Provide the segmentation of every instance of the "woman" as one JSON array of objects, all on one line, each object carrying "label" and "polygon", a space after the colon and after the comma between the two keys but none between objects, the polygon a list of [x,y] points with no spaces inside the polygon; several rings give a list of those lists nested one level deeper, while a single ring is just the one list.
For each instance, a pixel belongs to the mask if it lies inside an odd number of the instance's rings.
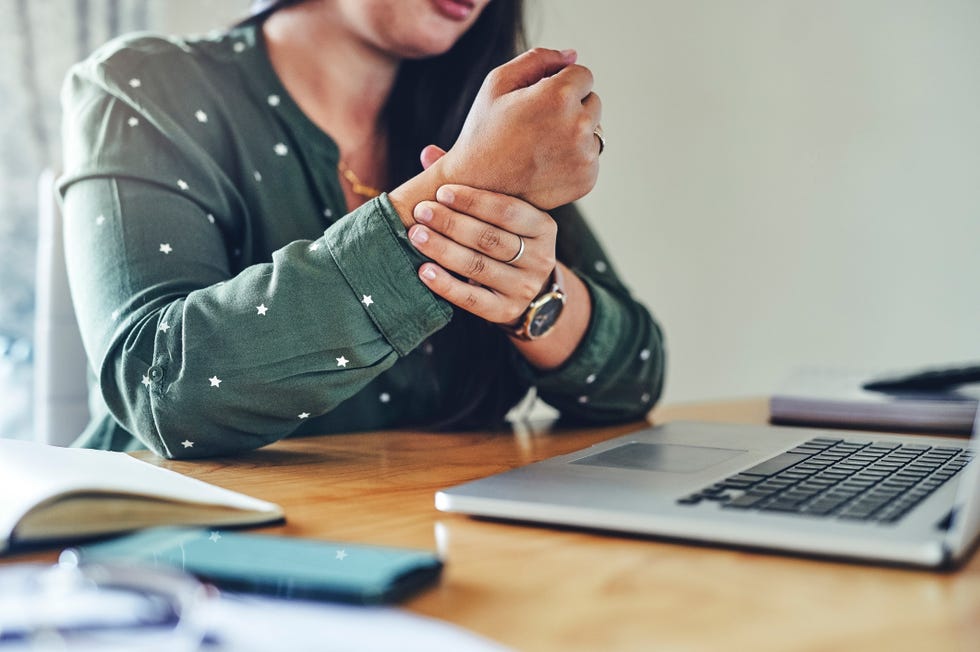
[{"label": "woman", "polygon": [[570,51],[534,50],[519,56],[521,7],[519,0],[302,0],[273,3],[229,32],[194,40],[135,37],[110,43],[71,71],[65,87],[66,172],[60,183],[66,224],[66,253],[76,310],[93,371],[95,419],[76,444],[122,450],[145,446],[166,457],[208,456],[252,449],[290,435],[401,427],[485,427],[498,422],[531,385],[567,418],[593,422],[640,418],[659,396],[663,374],[662,334],[645,309],[631,298],[578,212],[570,204],[594,185],[602,142],[592,77]]}]

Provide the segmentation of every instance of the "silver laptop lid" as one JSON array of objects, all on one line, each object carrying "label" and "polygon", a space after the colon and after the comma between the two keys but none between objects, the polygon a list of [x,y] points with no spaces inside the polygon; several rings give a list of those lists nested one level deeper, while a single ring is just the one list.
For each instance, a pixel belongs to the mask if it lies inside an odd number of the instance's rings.
[{"label": "silver laptop lid", "polygon": [[946,546],[955,558],[964,554],[980,531],[980,500],[977,495],[980,490],[980,461],[976,458],[980,449],[980,409],[978,409],[974,422],[973,433],[968,443],[968,447],[973,455],[973,459],[963,470],[963,475],[958,486],[953,524],[946,536]]}]

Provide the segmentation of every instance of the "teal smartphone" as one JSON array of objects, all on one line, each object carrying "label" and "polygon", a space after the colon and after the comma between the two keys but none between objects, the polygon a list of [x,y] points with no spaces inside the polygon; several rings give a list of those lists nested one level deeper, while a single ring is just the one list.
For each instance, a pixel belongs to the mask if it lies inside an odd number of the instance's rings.
[{"label": "teal smartphone", "polygon": [[185,571],[224,589],[290,598],[300,598],[364,604],[378,604],[398,601],[434,582],[439,577],[443,564],[432,552],[405,549],[194,528],[166,528],[148,529],[119,538],[69,549],[81,563],[119,563],[171,567]]}]

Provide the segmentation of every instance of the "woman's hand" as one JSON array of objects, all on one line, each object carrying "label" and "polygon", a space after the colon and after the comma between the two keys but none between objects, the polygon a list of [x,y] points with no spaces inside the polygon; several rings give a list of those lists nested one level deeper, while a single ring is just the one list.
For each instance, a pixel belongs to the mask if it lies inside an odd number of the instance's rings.
[{"label": "woman's hand", "polygon": [[[409,237],[419,251],[433,260],[420,266],[419,276],[423,283],[436,294],[457,306],[493,323],[508,324],[516,321],[546,284],[556,264],[555,253],[557,226],[552,217],[526,202],[507,195],[460,185],[453,184],[440,187],[436,195],[437,201],[422,201],[415,207],[414,216],[417,223],[409,229]],[[448,272],[455,272],[471,282],[462,281]],[[523,251],[516,261],[509,263],[523,247]]]},{"label": "woman's hand", "polygon": [[575,64],[575,52],[536,48],[491,71],[486,78],[465,122],[458,140],[440,162],[443,177],[453,182],[518,197],[545,211],[579,199],[591,190],[597,178],[599,145],[594,133],[601,116],[601,100],[592,92],[593,78],[589,69]]}]

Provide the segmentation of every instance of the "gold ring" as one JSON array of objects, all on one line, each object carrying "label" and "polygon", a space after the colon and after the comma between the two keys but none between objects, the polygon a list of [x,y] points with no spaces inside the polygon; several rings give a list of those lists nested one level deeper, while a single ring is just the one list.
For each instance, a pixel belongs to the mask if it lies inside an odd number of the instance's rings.
[{"label": "gold ring", "polygon": [[599,150],[598,154],[600,154],[604,151],[606,143],[601,125],[597,124],[593,132],[598,139],[599,143]]},{"label": "gold ring", "polygon": [[513,264],[519,260],[523,256],[525,249],[525,243],[524,239],[520,236],[518,236],[520,242],[518,251],[514,257],[506,262],[505,264]]}]

